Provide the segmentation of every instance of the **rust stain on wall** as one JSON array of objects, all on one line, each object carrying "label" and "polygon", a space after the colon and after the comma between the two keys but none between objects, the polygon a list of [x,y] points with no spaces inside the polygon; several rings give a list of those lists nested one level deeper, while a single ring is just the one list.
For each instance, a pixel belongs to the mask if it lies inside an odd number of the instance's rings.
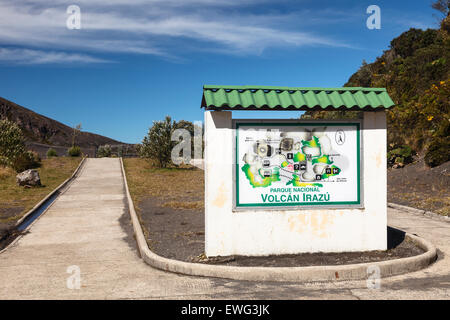
[{"label": "rust stain on wall", "polygon": [[380,153],[377,153],[376,160],[376,167],[379,168],[380,168],[382,162],[382,158]]},{"label": "rust stain on wall", "polygon": [[290,231],[302,234],[306,232],[310,232],[313,236],[321,238],[325,238],[329,236],[329,230],[330,226],[334,224],[334,216],[330,214],[322,213],[312,213],[310,214],[302,214],[294,216],[289,217],[288,222]]},{"label": "rust stain on wall", "polygon": [[292,232],[303,233],[307,228],[308,223],[306,215],[299,215],[295,216],[292,216],[288,218],[288,221],[289,227]]},{"label": "rust stain on wall", "polygon": [[314,218],[317,222],[317,224],[313,224],[312,227],[313,234],[321,238],[325,238],[329,236],[329,227],[334,224],[334,215],[326,213],[322,213],[320,214],[316,213],[311,217]]},{"label": "rust stain on wall", "polygon": [[227,200],[228,199],[226,193],[227,191],[225,186],[223,182],[222,183],[218,189],[218,193],[215,198],[212,204],[217,207],[222,208]]}]

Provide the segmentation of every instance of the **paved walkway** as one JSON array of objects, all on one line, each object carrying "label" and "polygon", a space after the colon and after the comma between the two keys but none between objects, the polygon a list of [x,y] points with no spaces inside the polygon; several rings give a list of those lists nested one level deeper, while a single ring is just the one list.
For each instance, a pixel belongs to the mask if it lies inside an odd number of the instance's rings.
[{"label": "paved walkway", "polygon": [[[382,280],[380,289],[367,289],[365,281],[312,284],[250,282],[185,276],[159,271],[148,266],[140,259],[137,253],[124,197],[124,188],[119,159],[88,159],[80,175],[69,188],[31,228],[30,233],[21,238],[15,245],[0,255],[0,299],[206,299],[211,298],[234,299],[328,299],[332,298],[347,299],[399,299],[408,298],[429,299],[433,298],[450,299],[450,223],[434,220],[395,210],[389,209],[389,224],[431,240],[441,251],[439,260],[429,268],[418,272]],[[67,273],[69,266],[77,266],[81,272],[81,289],[68,289],[66,280],[74,274]]]}]

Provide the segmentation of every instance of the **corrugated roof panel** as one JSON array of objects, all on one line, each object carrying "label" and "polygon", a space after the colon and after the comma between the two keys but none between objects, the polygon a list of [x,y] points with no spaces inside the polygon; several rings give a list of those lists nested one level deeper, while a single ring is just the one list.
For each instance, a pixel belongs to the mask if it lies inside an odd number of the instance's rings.
[{"label": "corrugated roof panel", "polygon": [[242,103],[242,101],[240,97],[240,92],[239,94],[238,90],[231,90],[231,91],[227,96],[227,102],[229,105],[231,101],[231,104],[241,105]]},{"label": "corrugated roof panel", "polygon": [[329,100],[328,95],[325,91],[321,91],[316,94],[316,95],[319,101],[320,105],[326,107],[332,105],[332,103],[330,99]]},{"label": "corrugated roof panel", "polygon": [[291,96],[291,95],[288,91],[284,90],[279,93],[279,98],[280,96],[281,101],[283,101],[283,108],[286,108],[291,105],[294,105],[295,103]]},{"label": "corrugated roof panel", "polygon": [[272,90],[266,93],[265,92],[266,97],[269,107],[274,108],[272,107],[279,106],[283,106],[278,98],[278,94],[274,91]]},{"label": "corrugated roof panel", "polygon": [[264,94],[263,90],[256,90],[254,94],[253,93],[255,100],[254,98],[256,107],[264,105],[266,102],[265,94]]},{"label": "corrugated roof panel", "polygon": [[209,110],[233,110],[246,109],[253,110],[257,109],[272,110],[285,110],[289,109],[308,110],[313,109],[324,110],[344,109],[361,110],[388,109],[395,105],[384,88],[371,88],[353,87],[331,88],[312,88],[290,87],[246,86],[205,86],[203,92],[202,106]]},{"label": "corrugated roof panel", "polygon": [[370,92],[365,95],[368,100],[369,100],[370,104],[382,104],[382,102],[378,97],[378,95],[374,92]]},{"label": "corrugated roof panel", "polygon": [[369,103],[367,99],[365,99],[364,94],[360,91],[355,91],[352,96],[356,100],[356,104],[360,106],[365,106],[369,105]]},{"label": "corrugated roof panel", "polygon": [[333,106],[335,108],[340,106],[344,104],[344,102],[341,97],[341,95],[336,91],[334,91],[329,94],[329,97]]},{"label": "corrugated roof panel", "polygon": [[249,91],[247,90],[241,93],[240,94],[243,106],[250,106],[255,105],[255,101],[254,101],[252,93]]},{"label": "corrugated roof panel", "polygon": [[346,91],[340,96],[343,98],[344,102],[343,106],[344,105],[348,106],[351,105],[355,105],[357,103],[350,91]]},{"label": "corrugated roof panel", "polygon": [[312,107],[320,105],[319,104],[319,102],[314,92],[312,91],[306,91],[306,93],[302,93],[307,103],[307,105]]},{"label": "corrugated roof panel", "polygon": [[293,99],[294,103],[293,105],[298,106],[306,105],[307,103],[303,95],[300,91],[294,91],[294,93],[290,93],[290,94]]}]

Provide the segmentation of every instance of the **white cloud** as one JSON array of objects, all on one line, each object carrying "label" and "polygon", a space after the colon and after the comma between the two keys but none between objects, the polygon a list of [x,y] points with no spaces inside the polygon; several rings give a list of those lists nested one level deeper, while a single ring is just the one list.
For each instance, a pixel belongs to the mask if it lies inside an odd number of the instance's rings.
[{"label": "white cloud", "polygon": [[[303,14],[288,13],[267,13],[253,14],[243,8],[267,1],[247,0],[114,0],[107,1],[95,0],[79,0],[75,2],[81,7],[81,30],[70,30],[66,29],[67,6],[74,3],[64,0],[47,1],[41,0],[18,0],[14,2],[6,0],[0,0],[0,44],[10,46],[25,47],[42,52],[47,50],[53,51],[88,52],[90,57],[98,52],[148,54],[172,58],[179,56],[179,52],[195,46],[196,50],[205,50],[233,54],[259,54],[268,48],[287,46],[316,46],[349,47],[345,43],[308,32],[288,27]],[[177,49],[177,42],[189,44]],[[310,21],[321,20],[312,16]],[[302,20],[308,20],[303,15]],[[327,13],[328,20],[331,13]]]},{"label": "white cloud", "polygon": [[52,51],[47,51],[37,50],[18,48],[0,48],[0,62],[5,62],[13,64],[57,64],[80,63],[103,63],[112,62],[107,60],[101,59],[87,55],[83,54],[75,54],[62,52]]},{"label": "white cloud", "polygon": [[439,27],[439,23],[435,21],[434,24],[434,25],[431,23],[427,23],[416,20],[401,19],[397,19],[399,20],[396,20],[396,23],[401,25],[402,27],[411,28],[415,28],[425,30],[429,28],[437,28]]}]

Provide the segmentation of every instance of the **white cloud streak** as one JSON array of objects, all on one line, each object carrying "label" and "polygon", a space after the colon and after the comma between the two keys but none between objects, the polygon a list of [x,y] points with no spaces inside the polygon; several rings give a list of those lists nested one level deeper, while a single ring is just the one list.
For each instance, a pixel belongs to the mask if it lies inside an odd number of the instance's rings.
[{"label": "white cloud streak", "polygon": [[[282,47],[318,46],[347,47],[346,43],[287,27],[299,17],[294,14],[251,14],[241,8],[262,2],[255,0],[147,0],[111,0],[107,1],[93,0],[79,0],[75,2],[81,7],[81,30],[70,30],[66,29],[67,7],[72,1],[17,0],[13,2],[6,0],[0,0],[0,44],[4,46],[26,48],[44,54],[48,51],[47,57],[55,56],[54,61],[58,60],[56,52],[64,56],[64,51],[69,52],[74,60],[76,56],[88,63],[104,62],[104,59],[96,59],[92,55],[102,53],[122,53],[156,55],[166,58],[178,58],[179,52],[194,46],[198,50],[245,55],[260,54],[267,48]],[[47,61],[52,64],[52,59],[43,58],[40,60],[36,57],[31,61]],[[6,57],[9,51],[4,51]]]},{"label": "white cloud streak", "polygon": [[17,48],[0,48],[0,61],[13,64],[53,64],[94,63],[107,63],[112,61],[101,59],[87,55],[74,53],[76,54],[62,52],[37,50]]}]

